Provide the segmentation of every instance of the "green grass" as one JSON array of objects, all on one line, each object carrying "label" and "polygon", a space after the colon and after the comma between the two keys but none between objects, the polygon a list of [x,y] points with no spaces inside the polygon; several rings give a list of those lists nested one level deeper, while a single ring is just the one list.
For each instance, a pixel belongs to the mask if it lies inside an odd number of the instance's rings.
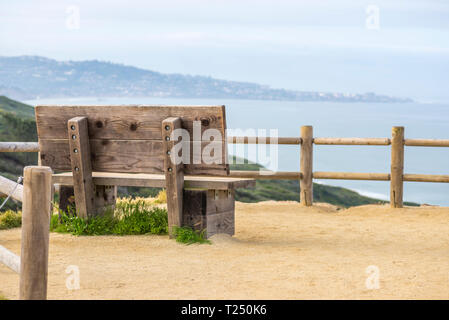
[{"label": "green grass", "polygon": [[205,230],[201,231],[196,231],[188,227],[174,227],[173,230],[176,241],[182,243],[186,244],[201,243],[205,243],[210,244],[211,242],[210,241],[206,239]]},{"label": "green grass", "polygon": [[[134,200],[128,199],[119,201],[118,200],[115,210],[110,209],[100,216],[84,219],[76,216],[71,212],[61,212],[52,216],[50,223],[50,229],[52,232],[67,233],[78,236],[118,235],[140,235],[147,234],[166,235],[168,232],[168,218],[166,209],[159,208],[148,204],[143,200]],[[196,243],[211,243],[205,237],[205,233],[195,231],[187,227],[174,228],[176,242],[189,244]]]},{"label": "green grass", "polygon": [[4,212],[0,212],[0,230],[9,229],[19,227],[21,226],[21,212],[17,212],[10,210],[8,210]]},{"label": "green grass", "polygon": [[53,215],[51,219],[50,228],[51,232],[68,233],[79,236],[84,235],[129,235],[152,234],[167,234],[168,229],[167,214],[165,209],[149,206],[143,201],[131,202],[121,201],[117,203],[115,210],[106,210],[104,214],[100,216],[84,219],[76,216],[71,213],[60,212],[60,214]]},{"label": "green grass", "polygon": [[4,295],[0,294],[0,300],[8,300]]}]

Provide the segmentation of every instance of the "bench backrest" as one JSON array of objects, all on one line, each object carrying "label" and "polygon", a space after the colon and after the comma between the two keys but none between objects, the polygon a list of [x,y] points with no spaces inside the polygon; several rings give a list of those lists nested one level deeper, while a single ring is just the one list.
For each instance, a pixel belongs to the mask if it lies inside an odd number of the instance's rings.
[{"label": "bench backrest", "polygon": [[[164,160],[161,127],[162,120],[171,117],[180,117],[182,121],[182,127],[189,132],[190,140],[194,140],[193,129],[193,121],[201,121],[201,132],[210,129],[217,129],[221,134],[222,140],[221,159],[220,163],[206,163],[202,159],[200,163],[194,164],[191,157],[190,164],[185,164],[184,173],[194,175],[229,175],[229,168],[227,161],[227,156],[225,106],[154,106],[141,105],[137,106],[37,106],[35,110],[38,136],[40,147],[41,166],[49,166],[54,170],[71,171],[71,164],[67,121],[75,117],[88,117],[88,131],[91,154],[92,171],[103,172],[144,173],[163,173],[164,167]],[[200,142],[202,149],[209,144],[209,140]],[[193,146],[190,151],[193,155]]]}]

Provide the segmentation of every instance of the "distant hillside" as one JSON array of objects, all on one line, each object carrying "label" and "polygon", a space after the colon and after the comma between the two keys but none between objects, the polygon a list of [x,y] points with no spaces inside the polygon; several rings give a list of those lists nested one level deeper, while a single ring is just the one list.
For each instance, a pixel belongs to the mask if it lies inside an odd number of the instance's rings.
[{"label": "distant hillside", "polygon": [[9,112],[14,114],[20,117],[27,118],[34,118],[34,109],[32,106],[10,99],[5,96],[0,96],[0,110],[5,112]]},{"label": "distant hillside", "polygon": [[270,88],[270,87],[252,83],[221,80],[208,77],[177,74],[165,74],[124,65],[98,61],[58,61],[41,57],[31,56],[21,56],[17,57],[0,57],[0,94],[7,95],[20,100],[43,98],[81,97],[140,97],[144,96],[163,97],[196,98],[224,98],[270,100],[309,101],[362,102],[410,102],[410,99],[401,99],[372,93],[358,94],[351,94],[297,91]]},{"label": "distant hillside", "polygon": [[[33,115],[34,111],[32,107],[4,97],[0,97],[0,141],[37,141],[36,125]],[[258,180],[255,189],[238,189],[236,193],[236,199],[245,202],[257,202],[267,200],[299,200],[299,182],[295,180]],[[344,207],[375,203],[385,203],[385,201],[375,199],[363,196],[353,191],[343,188],[317,184],[314,184],[314,200],[317,202],[325,202]],[[0,153],[0,175],[16,180],[17,177],[23,173],[23,166],[37,164],[37,153]],[[137,195],[144,196],[155,195],[158,190],[154,188],[140,188],[131,187],[118,189],[121,195]],[[258,170],[263,167],[261,165],[247,162],[243,164],[230,165],[232,170]],[[10,201],[7,208],[15,208],[15,205]]]}]

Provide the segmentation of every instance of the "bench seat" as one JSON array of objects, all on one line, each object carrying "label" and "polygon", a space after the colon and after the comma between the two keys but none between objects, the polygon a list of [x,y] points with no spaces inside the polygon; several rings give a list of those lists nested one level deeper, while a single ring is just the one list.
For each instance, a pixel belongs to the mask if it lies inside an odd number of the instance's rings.
[{"label": "bench seat", "polygon": [[[139,174],[119,173],[97,172],[92,172],[92,177],[94,185],[115,186],[153,187],[165,188],[166,186],[165,174]],[[184,188],[195,188],[221,190],[225,190],[241,188],[255,188],[255,180],[253,179],[238,178],[211,176],[184,176]],[[73,185],[72,172],[53,174],[53,183],[63,185]]]}]

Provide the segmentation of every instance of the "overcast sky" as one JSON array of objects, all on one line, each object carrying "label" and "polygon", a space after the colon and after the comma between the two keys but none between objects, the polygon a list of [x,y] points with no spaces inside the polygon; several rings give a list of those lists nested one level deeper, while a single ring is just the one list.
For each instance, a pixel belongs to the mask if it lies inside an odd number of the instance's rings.
[{"label": "overcast sky", "polygon": [[322,1],[318,0],[302,1],[235,0],[219,1],[97,1],[0,1],[0,55],[8,56],[25,55],[39,55],[60,60],[75,60],[94,59],[123,63],[162,72],[206,75],[231,80],[251,81],[273,86],[302,90],[361,92],[371,91],[402,96],[410,96],[423,100],[449,100],[448,86],[449,62],[449,1],[393,1]]}]

